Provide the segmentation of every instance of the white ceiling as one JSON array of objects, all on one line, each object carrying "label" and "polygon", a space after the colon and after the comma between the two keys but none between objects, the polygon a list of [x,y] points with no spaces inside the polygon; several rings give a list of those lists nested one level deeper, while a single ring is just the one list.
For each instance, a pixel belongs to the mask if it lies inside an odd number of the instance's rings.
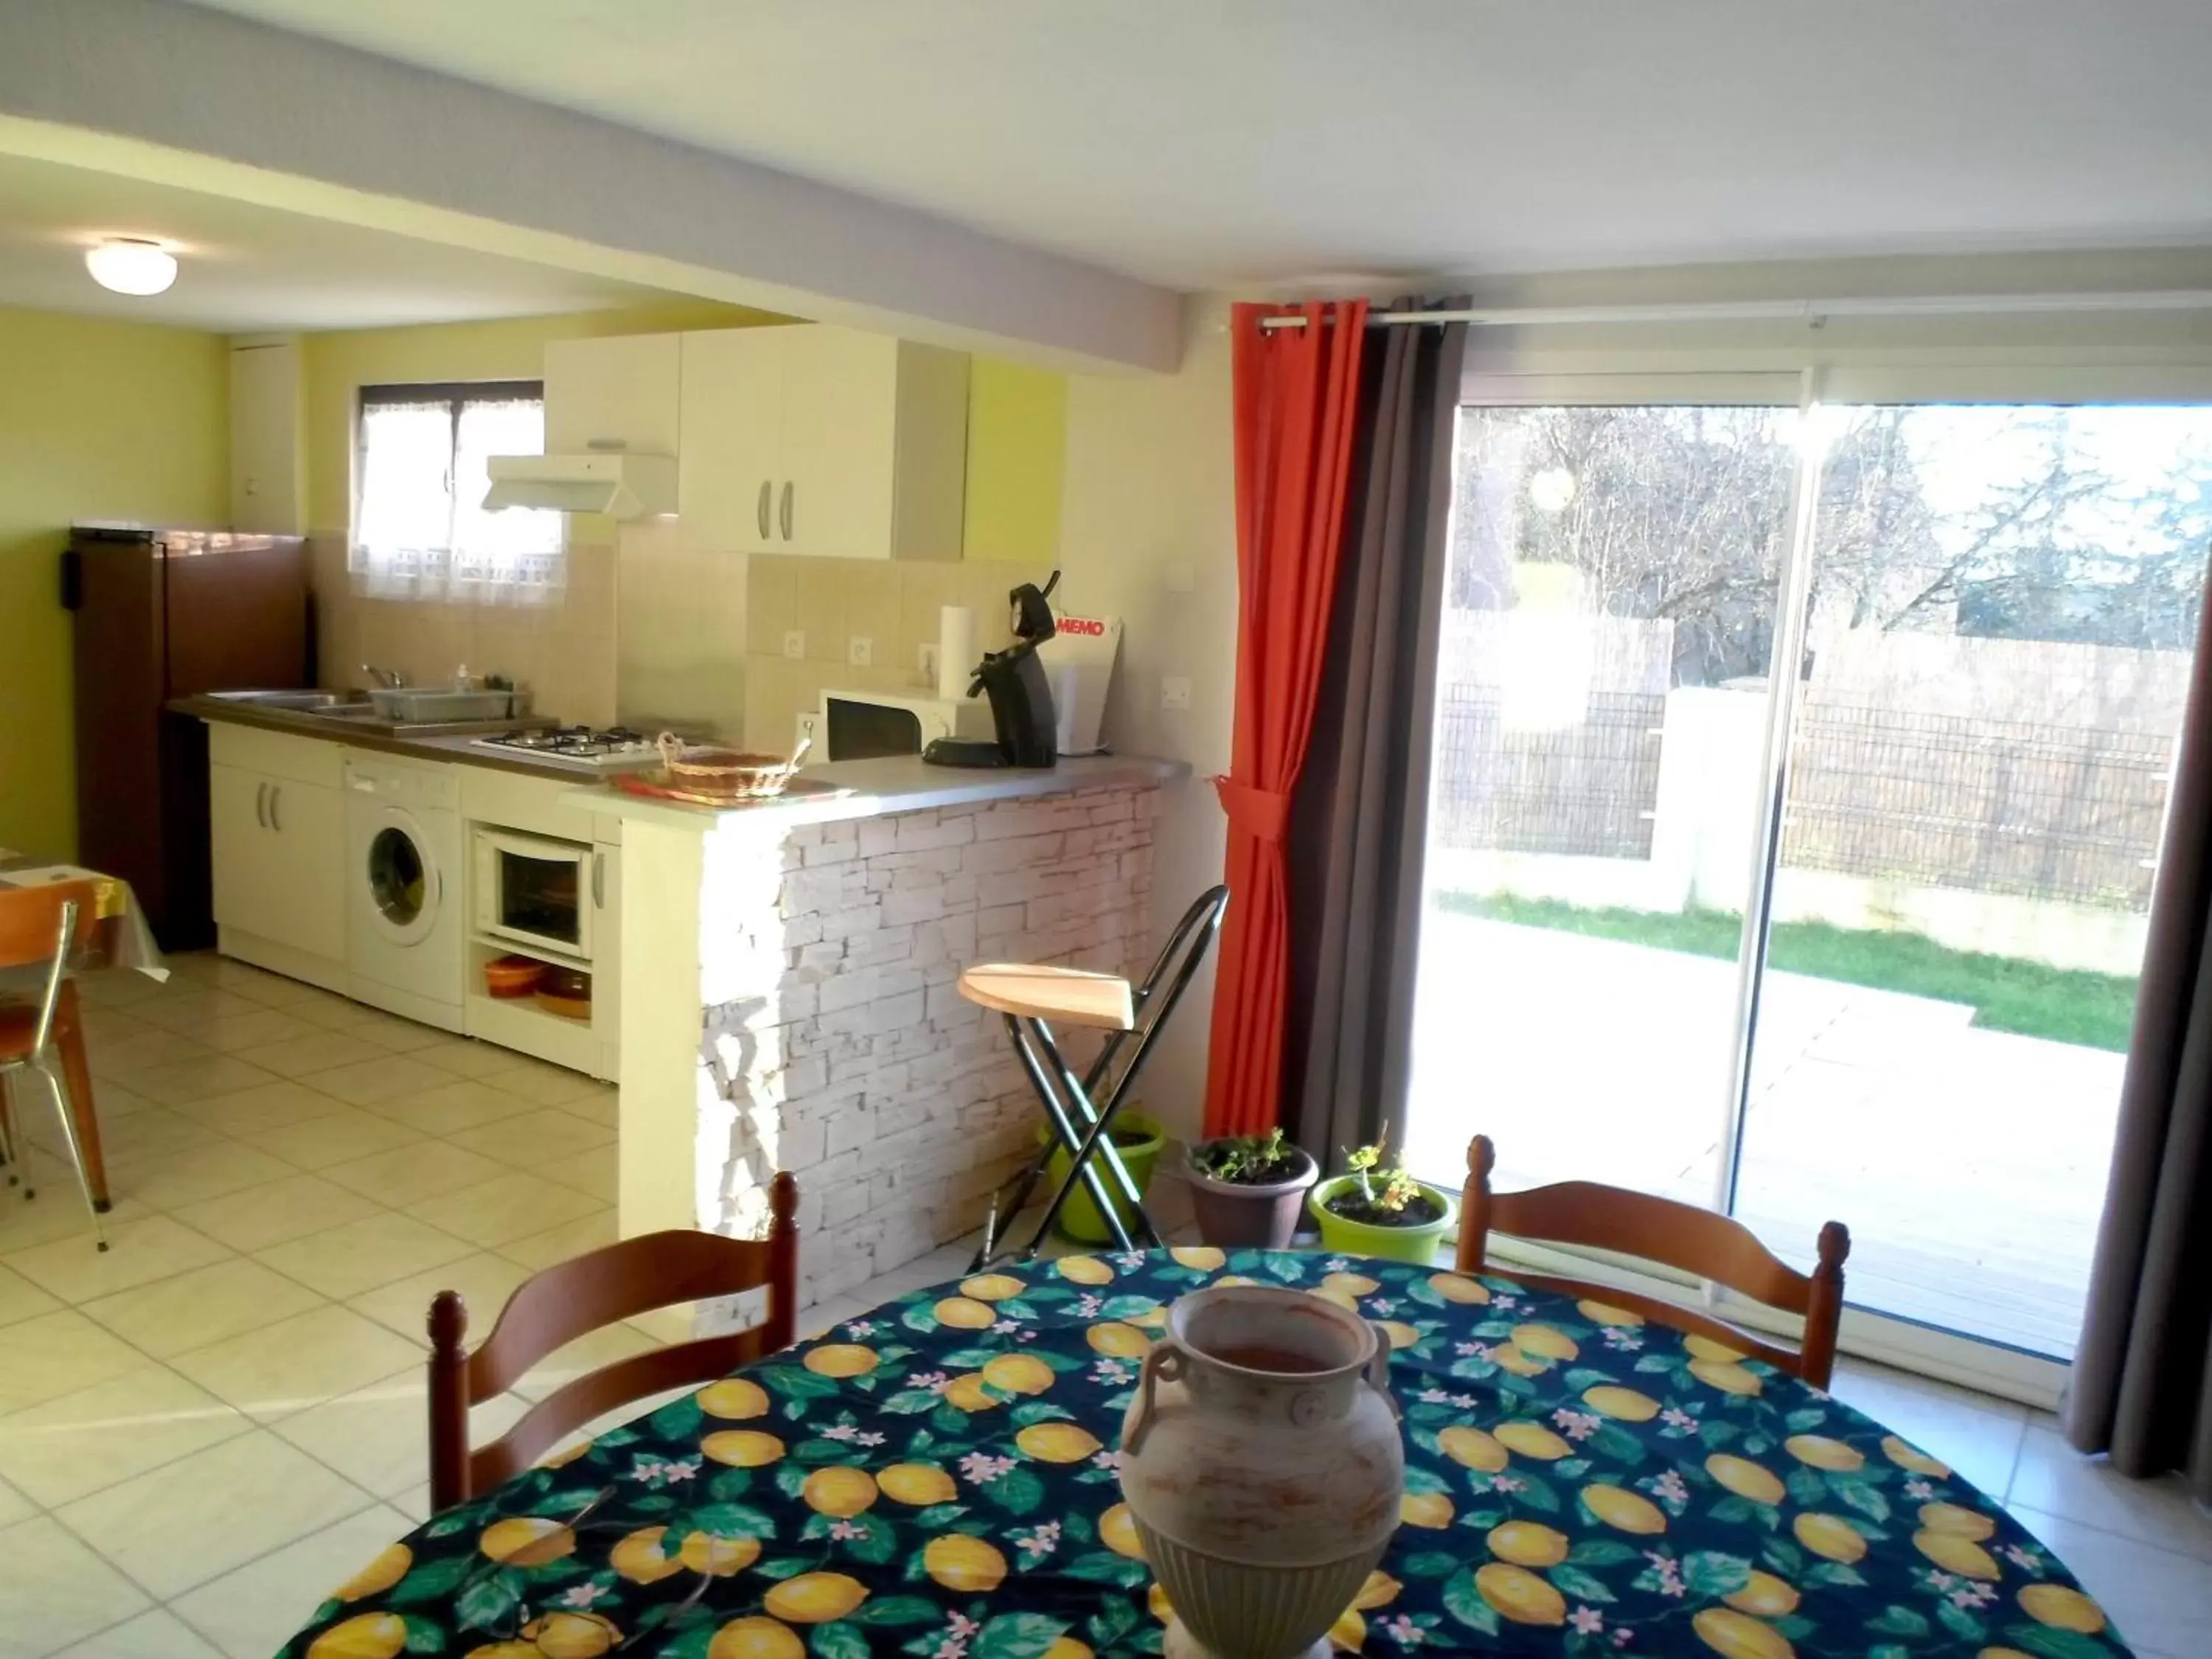
[{"label": "white ceiling", "polygon": [[[659,291],[97,172],[0,154],[0,305],[103,315],[222,331],[331,329],[539,314],[599,308],[666,298]],[[112,294],[93,283],[82,263],[85,248],[108,234],[148,237],[169,244],[180,258],[175,286],[161,295],[139,299]]]},{"label": "white ceiling", "polygon": [[1375,6],[1324,0],[206,0],[220,8],[908,204],[1139,276],[1185,287],[1852,254],[2212,242],[2212,3],[2191,0],[1394,0]]}]

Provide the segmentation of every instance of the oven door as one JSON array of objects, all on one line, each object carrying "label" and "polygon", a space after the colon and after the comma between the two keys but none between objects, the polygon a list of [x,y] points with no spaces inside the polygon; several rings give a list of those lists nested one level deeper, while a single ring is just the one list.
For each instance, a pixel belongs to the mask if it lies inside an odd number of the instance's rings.
[{"label": "oven door", "polygon": [[479,827],[473,831],[475,921],[478,933],[527,947],[538,947],[569,957],[589,962],[593,953],[592,922],[594,908],[590,890],[593,848],[584,845]]}]

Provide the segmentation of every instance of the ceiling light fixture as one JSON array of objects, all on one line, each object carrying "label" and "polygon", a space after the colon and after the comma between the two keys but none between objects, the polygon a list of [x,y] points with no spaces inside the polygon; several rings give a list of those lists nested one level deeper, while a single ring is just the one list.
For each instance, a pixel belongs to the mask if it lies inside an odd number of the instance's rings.
[{"label": "ceiling light fixture", "polygon": [[175,282],[179,263],[173,254],[155,242],[143,239],[112,238],[88,250],[84,257],[88,269],[96,283],[116,293],[148,297],[165,291]]}]

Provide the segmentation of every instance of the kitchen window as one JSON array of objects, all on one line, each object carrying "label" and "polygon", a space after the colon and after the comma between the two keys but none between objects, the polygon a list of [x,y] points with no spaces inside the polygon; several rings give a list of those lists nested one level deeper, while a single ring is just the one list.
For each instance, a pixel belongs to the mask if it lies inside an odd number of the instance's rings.
[{"label": "kitchen window", "polygon": [[487,513],[483,507],[490,456],[543,453],[544,415],[543,382],[531,381],[362,386],[357,431],[356,516],[349,565],[356,590],[372,597],[486,603],[543,603],[562,586],[564,557],[561,514],[521,507]]}]

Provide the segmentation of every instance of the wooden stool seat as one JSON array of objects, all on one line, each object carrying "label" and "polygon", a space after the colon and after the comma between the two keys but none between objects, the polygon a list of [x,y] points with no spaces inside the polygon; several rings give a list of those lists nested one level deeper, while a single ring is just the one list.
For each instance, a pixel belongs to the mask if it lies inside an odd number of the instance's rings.
[{"label": "wooden stool seat", "polygon": [[1133,990],[1128,980],[1120,976],[1055,966],[994,963],[971,967],[960,975],[957,986],[963,997],[983,1007],[1021,1018],[1046,1019],[1113,1031],[1130,1031],[1135,1024]]}]

